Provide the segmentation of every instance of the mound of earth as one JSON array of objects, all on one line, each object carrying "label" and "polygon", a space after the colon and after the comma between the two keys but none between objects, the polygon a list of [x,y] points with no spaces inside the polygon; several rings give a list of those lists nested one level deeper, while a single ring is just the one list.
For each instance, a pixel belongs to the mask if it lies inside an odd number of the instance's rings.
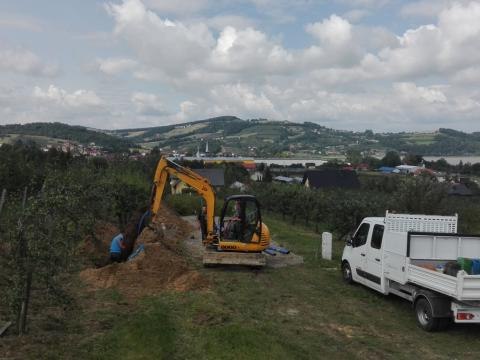
[{"label": "mound of earth", "polygon": [[143,245],[145,250],[128,262],[110,264],[101,268],[88,268],[80,273],[80,278],[93,289],[101,289],[114,288],[120,291],[126,298],[133,299],[155,294],[165,290],[187,291],[208,288],[208,283],[199,272],[191,269],[183,254],[181,243],[191,234],[191,226],[182,219],[174,214],[171,210],[162,209],[153,228],[148,227],[144,229],[136,241],[136,246]]}]

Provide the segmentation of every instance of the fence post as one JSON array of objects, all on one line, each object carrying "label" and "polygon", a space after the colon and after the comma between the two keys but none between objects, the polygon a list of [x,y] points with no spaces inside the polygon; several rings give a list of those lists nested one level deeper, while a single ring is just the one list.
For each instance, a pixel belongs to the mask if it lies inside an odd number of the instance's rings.
[{"label": "fence post", "polygon": [[328,232],[323,232],[322,235],[322,257],[323,259],[332,260],[332,234]]},{"label": "fence post", "polygon": [[33,275],[28,263],[28,252],[26,240],[24,236],[24,225],[23,223],[28,191],[28,187],[25,187],[22,202],[22,212],[18,221],[18,234],[19,238],[18,263],[20,266],[23,274],[19,274],[25,279],[21,286],[24,290],[23,291],[21,303],[19,311],[17,315],[17,329],[19,335],[23,335],[26,330],[27,314],[30,295],[32,275]]}]

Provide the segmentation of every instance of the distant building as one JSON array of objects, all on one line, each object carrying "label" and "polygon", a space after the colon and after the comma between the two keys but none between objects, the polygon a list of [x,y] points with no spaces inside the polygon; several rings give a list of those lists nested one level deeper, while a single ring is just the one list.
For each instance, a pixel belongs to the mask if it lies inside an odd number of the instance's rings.
[{"label": "distant building", "polygon": [[405,174],[413,174],[420,169],[422,169],[422,167],[410,165],[398,165],[400,166],[396,166],[396,169],[400,171],[400,173]]},{"label": "distant building", "polygon": [[[225,186],[224,170],[219,168],[213,169],[194,169],[194,172],[207,179],[214,188],[222,187]],[[178,179],[171,179],[170,183],[172,194],[182,194],[185,190],[189,189],[189,186],[180,180]]]},{"label": "distant building", "polygon": [[461,183],[455,183],[451,184],[448,190],[448,195],[463,196],[471,196],[474,194],[473,193],[465,184]]},{"label": "distant building", "polygon": [[255,171],[250,175],[250,179],[257,182],[262,181],[263,181],[263,172],[259,171]]},{"label": "distant building", "polygon": [[224,186],[225,186],[224,172],[224,168],[208,168],[206,169],[195,169],[194,171],[201,176],[209,180],[210,184],[215,187]]},{"label": "distant building", "polygon": [[236,181],[230,185],[230,188],[233,189],[240,190],[238,191],[244,192],[246,189],[246,185],[238,181]]},{"label": "distant building", "polygon": [[295,182],[296,181],[292,178],[284,176],[277,176],[272,179],[275,182],[283,183],[287,184],[291,184]]},{"label": "distant building", "polygon": [[361,163],[357,165],[356,166],[356,170],[359,171],[368,171],[369,169],[369,165],[365,163]]},{"label": "distant building", "polygon": [[310,170],[305,172],[302,183],[305,187],[310,188],[316,189],[331,188],[337,188],[356,189],[360,187],[360,183],[356,172],[346,170],[327,169],[323,170]]}]

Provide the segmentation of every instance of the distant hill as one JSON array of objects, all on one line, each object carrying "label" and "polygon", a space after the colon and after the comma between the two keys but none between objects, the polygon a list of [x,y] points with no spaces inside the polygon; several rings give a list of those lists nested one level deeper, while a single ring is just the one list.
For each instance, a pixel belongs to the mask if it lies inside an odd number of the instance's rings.
[{"label": "distant hill", "polygon": [[297,123],[285,121],[272,121],[264,119],[243,120],[233,116],[225,116],[181,124],[156,127],[118,130],[111,133],[146,147],[157,146],[167,151],[172,150],[193,154],[199,149],[204,152],[207,140],[210,153],[231,153],[249,156],[301,156],[345,154],[349,149],[374,155],[389,150],[435,156],[462,155],[480,155],[480,133],[469,134],[444,128],[432,133],[403,132],[399,133],[374,133],[369,130],[361,132],[334,130],[311,122]]},{"label": "distant hill", "polygon": [[124,152],[133,147],[153,148],[157,146],[167,152],[175,150],[179,152],[194,155],[197,151],[204,152],[208,141],[208,152],[215,154],[221,153],[247,156],[316,157],[344,155],[349,152],[362,152],[366,155],[380,155],[386,151],[393,150],[427,156],[480,155],[480,133],[468,133],[442,128],[435,132],[427,133],[404,132],[398,133],[374,133],[370,130],[359,132],[336,130],[311,122],[297,123],[285,121],[273,121],[265,119],[244,120],[233,116],[224,116],[180,124],[154,127],[103,131],[58,123],[36,123],[21,125],[10,125],[0,126],[0,141],[13,141],[22,137],[42,143],[59,139],[68,140],[84,144],[95,143],[112,152]]},{"label": "distant hill", "polygon": [[123,138],[106,134],[102,132],[90,129],[80,126],[72,126],[61,123],[31,123],[22,125],[16,124],[0,126],[0,137],[3,141],[23,139],[32,140],[41,143],[46,143],[53,142],[53,139],[67,140],[83,144],[87,144],[94,143],[99,146],[102,146],[105,150],[113,152],[122,152],[127,151],[132,147],[136,146],[135,143]]}]

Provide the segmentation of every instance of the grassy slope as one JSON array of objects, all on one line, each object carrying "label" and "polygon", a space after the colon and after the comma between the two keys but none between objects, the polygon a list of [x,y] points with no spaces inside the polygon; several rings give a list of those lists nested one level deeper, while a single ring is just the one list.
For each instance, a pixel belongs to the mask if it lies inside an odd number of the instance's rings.
[{"label": "grassy slope", "polygon": [[374,358],[446,358],[471,357],[479,352],[478,326],[455,326],[446,333],[429,334],[418,329],[409,303],[395,297],[384,297],[364,287],[345,285],[337,268],[341,249],[341,243],[335,243],[335,261],[314,260],[313,254],[319,236],[303,228],[280,222],[278,218],[268,217],[267,221],[275,239],[305,257],[306,265],[281,269],[266,269],[261,271],[213,269],[202,270],[213,280],[212,292],[170,293],[146,300],[137,309],[127,313],[124,319],[111,314],[97,313],[98,320],[106,316],[112,328],[107,334],[76,350],[77,356],[99,359],[251,359]]}]

